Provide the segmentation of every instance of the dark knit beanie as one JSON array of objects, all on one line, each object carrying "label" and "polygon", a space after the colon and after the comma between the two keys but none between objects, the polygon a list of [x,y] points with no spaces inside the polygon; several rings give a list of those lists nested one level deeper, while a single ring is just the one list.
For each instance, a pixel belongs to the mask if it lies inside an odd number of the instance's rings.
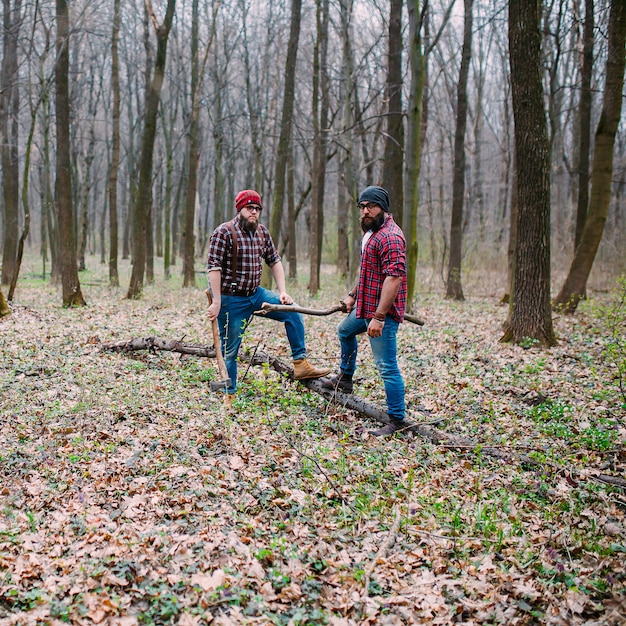
[{"label": "dark knit beanie", "polygon": [[384,212],[389,212],[389,206],[390,200],[388,192],[383,188],[379,186],[369,186],[364,189],[359,198],[358,203],[364,202],[371,202],[379,205]]},{"label": "dark knit beanie", "polygon": [[244,206],[250,204],[257,204],[262,207],[261,196],[254,190],[243,190],[236,195],[235,201],[235,205],[238,213]]}]

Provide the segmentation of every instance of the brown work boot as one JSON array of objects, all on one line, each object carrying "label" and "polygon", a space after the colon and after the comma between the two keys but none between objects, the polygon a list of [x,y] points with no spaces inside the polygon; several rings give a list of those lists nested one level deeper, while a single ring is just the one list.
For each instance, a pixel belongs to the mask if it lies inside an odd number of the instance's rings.
[{"label": "brown work boot", "polygon": [[369,433],[377,437],[383,437],[392,435],[396,432],[402,430],[406,427],[405,420],[398,420],[392,418],[389,422],[377,430],[369,431]]},{"label": "brown work boot", "polygon": [[323,368],[321,369],[317,368],[308,362],[307,359],[293,360],[294,370],[294,378],[297,380],[313,379],[322,377],[330,372],[330,368]]}]

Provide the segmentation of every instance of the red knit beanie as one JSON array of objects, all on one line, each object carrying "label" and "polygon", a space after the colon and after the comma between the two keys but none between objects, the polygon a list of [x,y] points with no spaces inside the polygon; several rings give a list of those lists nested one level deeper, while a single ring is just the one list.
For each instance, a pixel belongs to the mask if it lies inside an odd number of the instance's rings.
[{"label": "red knit beanie", "polygon": [[236,195],[235,202],[236,208],[238,213],[244,206],[250,204],[257,204],[262,207],[261,199],[260,195],[254,190],[243,190]]}]

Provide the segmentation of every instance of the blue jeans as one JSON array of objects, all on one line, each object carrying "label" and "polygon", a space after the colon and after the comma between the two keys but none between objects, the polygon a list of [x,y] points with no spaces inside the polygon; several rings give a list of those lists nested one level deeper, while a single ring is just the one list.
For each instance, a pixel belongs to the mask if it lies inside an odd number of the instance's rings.
[{"label": "blue jeans", "polygon": [[[369,338],[376,367],[384,382],[389,417],[400,420],[405,418],[405,389],[404,382],[397,363],[397,346],[396,337],[399,323],[388,315],[386,318],[381,337]],[[339,324],[337,332],[341,347],[341,361],[340,368],[342,373],[352,376],[356,369],[358,347],[357,336],[366,332],[370,320],[357,318],[355,310],[354,310]]]},{"label": "blue jeans", "polygon": [[[260,310],[263,303],[281,304],[279,295],[260,286],[252,296],[242,296],[222,295],[220,312],[217,319],[220,332],[222,352],[231,383],[228,393],[235,393],[237,385],[237,359],[238,353],[246,326],[254,311]],[[269,312],[266,317],[279,321],[284,322],[287,336],[291,349],[293,361],[306,357],[304,325],[301,314],[294,312]]]}]

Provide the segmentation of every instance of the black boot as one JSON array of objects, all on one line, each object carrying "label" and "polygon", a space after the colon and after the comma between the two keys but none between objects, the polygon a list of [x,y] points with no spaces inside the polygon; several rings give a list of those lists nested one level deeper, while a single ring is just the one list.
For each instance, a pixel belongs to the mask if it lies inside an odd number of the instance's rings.
[{"label": "black boot", "polygon": [[383,437],[393,435],[395,432],[403,430],[406,427],[405,420],[398,420],[392,418],[389,422],[377,430],[369,431],[368,432],[373,435],[377,437]]},{"label": "black boot", "polygon": [[341,372],[340,373],[329,377],[320,378],[323,388],[330,389],[336,391],[338,390],[348,394],[352,394],[354,386],[353,383],[352,375],[348,375]]}]

